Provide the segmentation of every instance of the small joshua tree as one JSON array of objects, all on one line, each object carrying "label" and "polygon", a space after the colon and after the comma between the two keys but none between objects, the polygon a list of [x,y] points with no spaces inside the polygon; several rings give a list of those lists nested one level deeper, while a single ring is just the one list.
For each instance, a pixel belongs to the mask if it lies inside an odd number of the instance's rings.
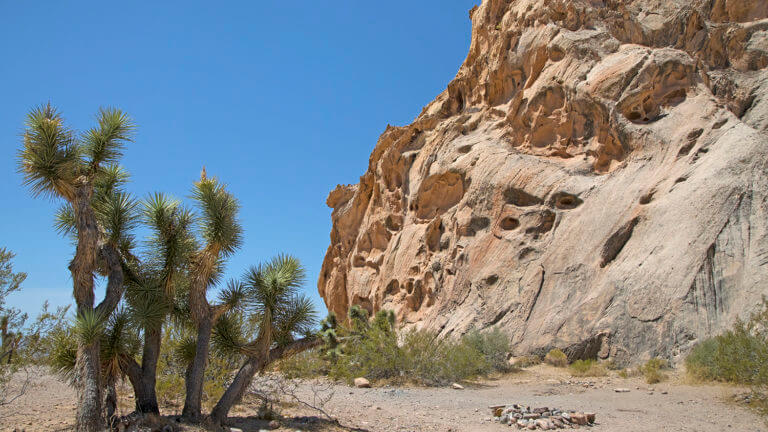
[{"label": "small joshua tree", "polygon": [[[319,345],[323,341],[310,333],[315,322],[316,313],[310,299],[297,294],[305,279],[305,270],[296,257],[285,255],[279,255],[268,262],[252,268],[244,275],[245,310],[258,324],[255,338],[249,341],[246,335],[241,334],[242,327],[236,325],[231,316],[225,316],[217,325],[215,334],[218,345],[227,346],[234,352],[244,355],[246,359],[230,385],[212,410],[210,419],[216,424],[222,424],[226,419],[229,411],[234,404],[240,401],[256,374],[263,371],[270,363],[281,358]],[[300,339],[296,339],[296,335],[305,335]]]}]

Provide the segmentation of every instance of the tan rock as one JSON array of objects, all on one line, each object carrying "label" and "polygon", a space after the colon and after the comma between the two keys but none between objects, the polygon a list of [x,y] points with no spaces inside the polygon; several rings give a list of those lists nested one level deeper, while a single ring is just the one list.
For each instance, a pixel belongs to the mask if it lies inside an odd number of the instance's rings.
[{"label": "tan rock", "polygon": [[370,388],[371,386],[370,382],[365,378],[361,377],[359,377],[354,379],[354,383],[355,387],[360,388]]},{"label": "tan rock", "polygon": [[585,414],[581,413],[573,413],[570,415],[570,419],[572,423],[580,425],[586,425],[588,422],[587,416]]},{"label": "tan rock", "polygon": [[336,187],[326,201],[333,209],[331,238],[317,286],[329,309],[342,316],[355,303],[369,310],[393,309],[402,326],[433,329],[444,334],[460,334],[474,328],[498,327],[510,333],[516,356],[547,350],[556,343],[571,359],[598,356],[624,362],[645,356],[675,357],[699,340],[717,333],[753,310],[768,290],[768,175],[768,96],[768,3],[762,0],[717,0],[709,2],[630,0],[605,4],[584,0],[486,0],[471,13],[473,31],[469,54],[454,80],[408,127],[388,127],[381,135],[359,184]]}]

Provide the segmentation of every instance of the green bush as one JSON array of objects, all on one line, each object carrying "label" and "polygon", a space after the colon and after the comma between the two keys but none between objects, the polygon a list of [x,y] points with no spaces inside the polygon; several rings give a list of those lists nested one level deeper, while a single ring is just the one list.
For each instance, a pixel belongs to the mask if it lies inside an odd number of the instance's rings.
[{"label": "green bush", "polygon": [[605,366],[592,359],[587,360],[577,360],[570,365],[570,372],[572,376],[581,377],[595,377],[608,375]]},{"label": "green bush", "polygon": [[471,346],[477,351],[481,353],[486,363],[486,368],[485,373],[498,372],[510,372],[511,368],[507,360],[507,354],[510,350],[510,341],[508,335],[497,328],[487,332],[482,332],[475,330],[471,331],[462,337],[462,341]]},{"label": "green bush", "polygon": [[553,366],[558,367],[566,367],[568,363],[567,356],[559,349],[551,349],[545,357],[545,362]]},{"label": "green bush", "polygon": [[645,379],[648,384],[654,384],[662,381],[667,377],[660,371],[668,366],[666,360],[661,359],[657,358],[652,358],[640,367],[640,372],[644,375]]},{"label": "green bush", "polygon": [[351,382],[357,377],[365,377],[372,381],[381,380],[392,382],[414,382],[426,385],[442,385],[469,378],[499,372],[507,372],[509,367],[506,361],[506,354],[509,349],[509,338],[499,330],[486,332],[472,331],[460,338],[440,338],[436,333],[422,330],[411,330],[399,335],[396,330],[394,314],[390,311],[379,311],[371,320],[364,309],[355,306],[349,310],[350,326],[338,326],[332,334],[323,337],[327,345],[319,350],[319,355],[300,357],[293,363],[287,361],[280,369],[288,376],[304,376],[326,373],[332,378]]},{"label": "green bush", "polygon": [[737,321],[732,329],[720,335],[703,341],[694,347],[685,361],[687,373],[696,379],[726,382],[750,386],[755,396],[753,399],[761,410],[768,411],[768,300],[764,297],[761,310],[752,314],[748,322]]}]

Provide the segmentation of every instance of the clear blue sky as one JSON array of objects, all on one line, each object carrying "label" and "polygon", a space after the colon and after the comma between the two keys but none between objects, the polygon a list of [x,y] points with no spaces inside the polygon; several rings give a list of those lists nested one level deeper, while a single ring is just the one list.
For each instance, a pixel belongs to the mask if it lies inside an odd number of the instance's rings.
[{"label": "clear blue sky", "polygon": [[142,198],[152,191],[162,191],[187,200],[191,186],[204,164],[209,175],[221,178],[241,201],[241,219],[245,232],[244,246],[228,263],[227,276],[240,276],[247,267],[282,251],[298,255],[309,271],[305,290],[324,312],[315,284],[329,240],[330,210],[325,204],[327,193],[340,183],[356,183],[366,169],[370,153],[386,124],[407,125],[452,79],[466,55],[470,39],[469,9],[480,0],[358,1],[241,2],[165,1],[160,2],[44,1],[40,2],[0,0],[0,183],[2,202],[0,217],[0,244],[16,252],[15,269],[29,273],[23,292],[10,298],[8,302],[34,315],[46,298],[55,306],[71,303],[71,282],[67,267],[73,253],[71,243],[54,232],[51,219],[57,203],[28,195],[15,168],[25,113],[33,106],[50,101],[59,107],[71,126],[83,131],[91,126],[98,106],[118,106],[132,115],[139,127],[135,143],[128,147],[122,164],[133,174],[129,190]]}]

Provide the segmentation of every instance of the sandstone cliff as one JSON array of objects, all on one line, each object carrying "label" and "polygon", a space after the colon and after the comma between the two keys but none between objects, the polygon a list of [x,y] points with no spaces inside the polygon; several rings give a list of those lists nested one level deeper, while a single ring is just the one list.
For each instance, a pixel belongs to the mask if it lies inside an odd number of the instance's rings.
[{"label": "sandstone cliff", "polygon": [[596,355],[625,362],[656,355],[674,359],[701,338],[716,333],[750,311],[768,290],[768,177],[768,3],[764,0],[487,0],[470,11],[473,29],[470,53],[452,83],[407,127],[386,127],[371,156],[368,168],[357,185],[337,186],[326,201],[334,210],[330,243],[317,286],[329,309],[343,315],[349,305],[359,304],[370,310],[394,309],[402,325],[430,328],[445,334],[464,332],[470,328],[500,327],[512,336],[516,353],[542,352],[554,346],[564,349],[571,359]]}]

